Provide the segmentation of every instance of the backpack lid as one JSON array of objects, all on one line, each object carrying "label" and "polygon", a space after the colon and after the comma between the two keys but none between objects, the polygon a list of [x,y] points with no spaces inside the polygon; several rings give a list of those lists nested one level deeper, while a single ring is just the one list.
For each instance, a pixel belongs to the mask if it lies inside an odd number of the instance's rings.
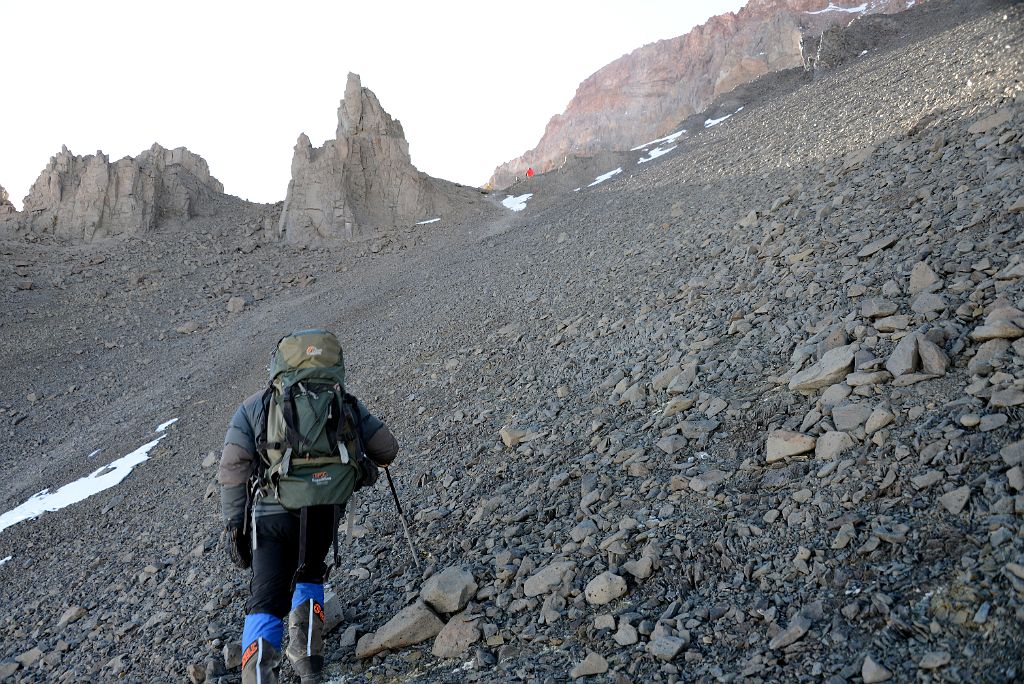
[{"label": "backpack lid", "polygon": [[322,329],[312,329],[294,332],[284,337],[278,343],[270,367],[270,379],[272,383],[284,374],[290,373],[294,376],[325,376],[335,378],[343,387],[345,374],[343,354],[340,343],[333,333]]}]

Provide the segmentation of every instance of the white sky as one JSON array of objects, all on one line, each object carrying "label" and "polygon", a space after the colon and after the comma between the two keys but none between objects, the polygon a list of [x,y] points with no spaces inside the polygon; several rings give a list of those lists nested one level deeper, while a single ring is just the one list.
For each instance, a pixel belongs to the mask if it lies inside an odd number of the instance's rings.
[{"label": "white sky", "polygon": [[535,146],[550,116],[562,112],[582,80],[607,63],[647,43],[682,34],[713,15],[739,9],[747,0],[566,0],[494,4],[464,1],[394,0],[390,3],[293,1],[285,3],[175,0],[168,2],[0,1],[0,79],[0,180],[19,209],[31,183],[62,144],[81,156],[101,149],[113,159],[136,155],[156,141],[167,147],[185,146],[204,157],[227,192],[255,201],[272,202],[285,198],[293,146],[300,132],[306,132],[316,146],[335,135],[337,109],[349,70],[358,73],[390,114],[402,122],[415,166],[432,175],[474,186],[484,184],[495,167]]}]

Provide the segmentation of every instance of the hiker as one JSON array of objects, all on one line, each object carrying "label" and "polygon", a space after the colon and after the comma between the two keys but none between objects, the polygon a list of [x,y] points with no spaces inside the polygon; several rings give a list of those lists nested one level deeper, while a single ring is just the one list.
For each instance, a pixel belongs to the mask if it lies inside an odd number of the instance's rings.
[{"label": "hiker", "polygon": [[526,174],[527,178],[532,178],[535,174],[535,173],[532,167],[528,167]]},{"label": "hiker", "polygon": [[280,339],[271,359],[269,388],[245,399],[229,423],[218,471],[225,542],[231,560],[241,569],[253,568],[242,639],[242,684],[275,684],[283,637],[283,618],[288,617],[289,642],[285,654],[304,684],[318,682],[323,667],[324,585],[329,569],[324,560],[333,543],[335,565],[338,561],[337,530],[344,506],[353,491],[376,481],[379,467],[388,468],[400,448],[392,432],[357,399],[346,393],[343,353],[337,338],[326,330],[304,330]]}]

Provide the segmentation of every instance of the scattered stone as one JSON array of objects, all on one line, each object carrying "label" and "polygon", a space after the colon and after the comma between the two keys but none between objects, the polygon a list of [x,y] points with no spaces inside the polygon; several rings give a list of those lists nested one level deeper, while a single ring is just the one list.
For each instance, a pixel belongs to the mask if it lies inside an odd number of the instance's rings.
[{"label": "scattered stone", "polygon": [[627,586],[625,581],[621,576],[605,571],[588,582],[585,588],[585,595],[587,602],[593,605],[604,605],[624,595],[627,591]]},{"label": "scattered stone", "polygon": [[816,439],[810,436],[790,431],[778,430],[769,434],[766,446],[768,463],[773,463],[784,459],[788,457],[809,452],[815,449]]},{"label": "scattered stone", "polygon": [[360,638],[356,647],[356,657],[361,659],[371,657],[385,650],[395,650],[436,637],[444,627],[444,623],[420,600],[399,612],[375,633],[369,633]]},{"label": "scattered stone", "polygon": [[516,448],[527,435],[529,434],[528,431],[515,429],[508,426],[505,426],[498,432],[505,446],[509,448]]},{"label": "scattered stone", "polygon": [[882,665],[876,662],[871,655],[867,655],[863,663],[861,670],[861,676],[864,684],[875,684],[881,682],[887,681],[892,678],[892,673]]},{"label": "scattered stone", "polygon": [[860,258],[866,258],[872,256],[878,252],[893,245],[898,241],[900,236],[896,234],[891,234],[874,241],[863,247],[856,255]]},{"label": "scattered stone", "polygon": [[550,564],[537,572],[526,580],[524,584],[524,593],[527,598],[548,593],[561,586],[567,573],[574,569],[575,563],[571,561],[564,561]]},{"label": "scattered stone", "polygon": [[428,578],[421,588],[420,597],[425,603],[439,613],[454,613],[464,608],[470,599],[477,592],[477,584],[472,574],[464,568],[452,566]]},{"label": "scattered stone", "polygon": [[946,493],[938,499],[940,503],[950,514],[958,515],[966,505],[970,497],[970,486],[963,486]]},{"label": "scattered stone", "polygon": [[797,613],[786,629],[780,632],[773,638],[769,642],[768,647],[773,650],[783,648],[792,644],[804,636],[810,628],[811,622],[809,618],[805,617],[802,613]]},{"label": "scattered stone", "polygon": [[83,617],[87,612],[82,606],[74,605],[65,610],[58,622],[56,629],[59,631],[68,625],[77,621]]},{"label": "scattered stone", "polygon": [[639,642],[639,635],[637,629],[624,620],[620,620],[618,628],[612,639],[620,646],[629,646]]},{"label": "scattered stone", "polygon": [[22,667],[29,668],[36,664],[42,657],[43,653],[41,649],[37,647],[34,647],[14,657],[15,659]]},{"label": "scattered stone", "polygon": [[608,671],[609,667],[605,658],[590,650],[584,660],[578,664],[571,670],[570,675],[571,679],[576,679],[587,676],[602,674]]},{"label": "scattered stone", "polygon": [[226,670],[232,670],[241,666],[242,656],[241,642],[231,642],[223,645],[222,654]]},{"label": "scattered stone", "polygon": [[852,344],[832,349],[826,352],[819,361],[808,368],[795,374],[788,384],[789,390],[804,391],[815,390],[842,381],[852,369],[854,356],[858,345]]},{"label": "scattered stone", "polygon": [[885,367],[892,376],[897,377],[907,374],[919,367],[920,360],[918,353],[917,335],[912,333],[901,338],[885,363]]},{"label": "scattered stone", "polygon": [[444,659],[458,657],[467,652],[470,646],[478,641],[481,636],[481,632],[477,626],[477,618],[468,618],[462,614],[454,616],[441,630],[436,637],[431,653],[436,657]]},{"label": "scattered stone", "polygon": [[227,310],[230,313],[239,313],[244,310],[246,303],[245,298],[234,296],[228,299]]},{"label": "scattered stone", "polygon": [[950,653],[943,651],[934,651],[928,653],[923,656],[918,663],[918,668],[928,670],[937,669],[946,665],[951,661],[951,657]]},{"label": "scattered stone", "polygon": [[950,364],[950,360],[943,350],[937,345],[922,336],[917,339],[917,349],[921,363],[921,368],[924,373],[934,375],[941,376],[945,375]]},{"label": "scattered stone", "polygon": [[833,460],[846,451],[854,446],[854,442],[846,432],[830,431],[817,438],[815,446],[815,458],[819,460]]},{"label": "scattered stone", "polygon": [[647,644],[646,649],[648,653],[660,660],[667,662],[673,660],[686,645],[686,641],[678,637],[665,635],[654,638]]},{"label": "scattered stone", "polygon": [[939,284],[939,278],[926,262],[917,262],[913,268],[909,280],[908,289],[911,296],[915,296],[921,293],[933,291]]}]

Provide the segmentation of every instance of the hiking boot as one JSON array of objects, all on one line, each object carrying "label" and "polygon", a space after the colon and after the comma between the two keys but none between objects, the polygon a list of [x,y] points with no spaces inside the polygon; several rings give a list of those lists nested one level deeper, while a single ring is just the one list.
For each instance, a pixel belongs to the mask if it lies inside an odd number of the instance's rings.
[{"label": "hiking boot", "polygon": [[285,652],[295,672],[300,677],[302,684],[318,684],[324,663],[323,650],[323,635],[325,620],[323,608],[315,599],[308,599],[290,612],[288,619],[289,642]]},{"label": "hiking boot", "polygon": [[280,654],[272,645],[262,638],[258,639],[250,645],[243,654],[242,663],[242,684],[278,684],[278,679],[274,671],[280,661]]}]

